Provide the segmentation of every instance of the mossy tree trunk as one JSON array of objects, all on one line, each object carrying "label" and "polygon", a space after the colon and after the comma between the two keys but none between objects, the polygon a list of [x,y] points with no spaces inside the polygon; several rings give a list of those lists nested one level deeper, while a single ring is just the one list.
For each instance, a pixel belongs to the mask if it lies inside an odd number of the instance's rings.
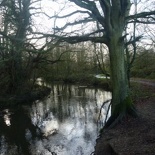
[{"label": "mossy tree trunk", "polygon": [[114,123],[114,124],[116,123],[124,117],[129,114],[135,114],[135,110],[130,95],[128,79],[127,74],[127,68],[125,60],[124,51],[124,46],[122,41],[120,40],[121,36],[119,33],[114,33],[112,36],[108,45],[109,47],[110,58],[111,72],[112,91],[111,111],[111,116],[108,122],[107,121],[107,126],[108,126]]},{"label": "mossy tree trunk", "polygon": [[108,41],[107,45],[109,49],[110,63],[111,67],[111,73],[112,91],[111,112],[111,116],[106,125],[108,126],[113,125],[129,114],[136,114],[135,109],[130,96],[128,79],[127,72],[127,64],[125,60],[125,43],[123,33],[124,33],[125,25],[125,19],[128,14],[129,14],[130,6],[130,1],[128,0],[124,1],[124,4],[122,1],[116,0],[112,0],[112,4],[110,14],[107,18],[107,22],[105,27],[107,34]]}]

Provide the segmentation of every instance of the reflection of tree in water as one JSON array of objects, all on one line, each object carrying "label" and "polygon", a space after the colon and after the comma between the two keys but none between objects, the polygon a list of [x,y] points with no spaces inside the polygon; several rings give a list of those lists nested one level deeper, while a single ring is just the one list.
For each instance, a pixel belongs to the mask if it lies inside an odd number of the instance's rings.
[{"label": "reflection of tree in water", "polygon": [[70,100],[72,95],[71,86],[69,85],[56,85],[55,87],[55,91],[53,96],[55,97],[55,102],[56,100],[55,105],[56,103],[55,107],[52,107],[55,109],[51,109],[54,115],[58,118],[60,122],[63,122],[64,119],[70,115],[69,112],[69,108],[68,108],[70,104],[70,103],[69,99]]},{"label": "reflection of tree in water", "polygon": [[[28,131],[29,130],[31,134],[31,138],[34,139],[37,135],[37,130],[36,126],[35,126],[31,123],[31,119],[30,118],[26,112],[23,108],[19,108],[21,109],[16,110],[14,114],[11,115],[11,121],[10,119],[11,125],[9,126],[7,126],[3,118],[4,117],[0,117],[0,135],[4,135],[6,139],[6,141],[9,147],[16,146],[17,148],[17,154],[22,155],[30,155],[31,153],[29,149],[30,144],[27,139],[26,135],[26,131]],[[8,152],[7,152],[8,155],[10,153]],[[9,149],[7,150],[9,151]],[[15,152],[14,154],[16,154]],[[1,147],[2,149],[2,146]]]}]

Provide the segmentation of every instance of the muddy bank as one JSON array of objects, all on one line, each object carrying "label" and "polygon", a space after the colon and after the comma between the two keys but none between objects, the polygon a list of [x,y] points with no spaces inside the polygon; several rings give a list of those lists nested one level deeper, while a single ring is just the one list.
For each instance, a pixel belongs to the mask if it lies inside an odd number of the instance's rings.
[{"label": "muddy bank", "polygon": [[132,118],[127,121],[128,122],[123,122],[116,127],[112,129],[108,130],[106,130],[102,133],[100,138],[97,140],[97,144],[95,148],[95,155],[142,155],[154,155],[155,153],[155,129],[154,131],[155,126],[155,122],[148,122],[148,120],[141,117],[141,118],[134,119]]},{"label": "muddy bank", "polygon": [[129,117],[113,128],[112,129],[104,130],[100,136],[97,140],[97,143],[95,147],[95,155],[154,155],[155,153],[155,87],[148,85],[147,86],[145,82],[145,85],[138,84],[134,84],[133,91],[134,96],[133,97],[136,108],[137,108],[138,116],[137,118],[133,118]]}]

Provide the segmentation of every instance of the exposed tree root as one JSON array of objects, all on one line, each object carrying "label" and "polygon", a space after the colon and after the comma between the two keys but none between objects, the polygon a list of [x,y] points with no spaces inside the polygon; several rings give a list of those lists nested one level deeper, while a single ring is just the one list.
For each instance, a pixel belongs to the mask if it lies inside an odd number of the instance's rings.
[{"label": "exposed tree root", "polygon": [[[111,128],[118,124],[119,123],[123,120],[127,118],[129,117],[127,116],[137,117],[138,115],[137,116],[137,111],[130,98],[131,97],[127,97],[123,102],[123,103],[120,104],[115,107],[115,110],[108,120],[107,119],[110,108],[112,104],[112,102],[109,104],[108,109],[106,113],[106,116],[104,122],[104,128]],[[105,104],[106,104],[112,100],[108,100],[104,102],[103,102],[102,106],[101,106],[99,114],[98,119],[99,120],[101,116],[102,108],[104,108]]]},{"label": "exposed tree root", "polygon": [[[104,106],[106,104],[112,100],[108,100],[104,102],[103,102],[102,106],[101,106],[98,118],[98,122],[101,116],[101,113]],[[106,116],[104,124],[106,123],[107,118],[109,111],[111,103],[110,103],[108,107],[108,109],[106,113]]]},{"label": "exposed tree root", "polygon": [[137,111],[133,105],[132,108],[131,106],[128,110],[127,108],[126,110],[121,112],[117,115],[111,115],[107,122],[105,124],[104,128],[112,128],[116,125],[122,121],[124,120],[122,119],[125,119],[129,116],[135,117],[139,116],[137,115]]}]

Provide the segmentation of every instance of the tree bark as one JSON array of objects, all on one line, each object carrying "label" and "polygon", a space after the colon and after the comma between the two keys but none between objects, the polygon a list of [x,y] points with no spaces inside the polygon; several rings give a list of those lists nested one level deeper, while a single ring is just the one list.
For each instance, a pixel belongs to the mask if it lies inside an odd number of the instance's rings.
[{"label": "tree bark", "polygon": [[135,109],[130,96],[128,79],[127,74],[127,68],[125,60],[124,49],[124,42],[125,41],[121,40],[122,36],[122,33],[117,31],[115,31],[115,32],[111,34],[110,40],[108,45],[110,58],[111,72],[112,91],[111,111],[111,116],[107,122],[106,125],[106,127],[115,125],[118,121],[122,120],[123,118],[129,114],[134,115],[136,114]]}]

